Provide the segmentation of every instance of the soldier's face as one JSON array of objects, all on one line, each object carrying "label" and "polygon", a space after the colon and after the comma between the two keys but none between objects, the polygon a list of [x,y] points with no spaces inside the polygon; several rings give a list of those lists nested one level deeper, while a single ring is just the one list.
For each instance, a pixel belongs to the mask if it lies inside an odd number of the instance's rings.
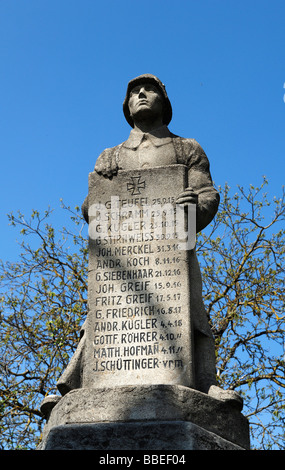
[{"label": "soldier's face", "polygon": [[144,118],[162,115],[163,109],[163,99],[160,92],[156,86],[148,83],[138,85],[131,90],[128,104],[130,113],[133,119],[142,119]]}]

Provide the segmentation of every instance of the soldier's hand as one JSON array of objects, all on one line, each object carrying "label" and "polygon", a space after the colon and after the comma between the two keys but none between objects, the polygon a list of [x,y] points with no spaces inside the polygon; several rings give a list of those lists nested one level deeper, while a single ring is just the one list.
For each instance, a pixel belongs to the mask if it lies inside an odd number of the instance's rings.
[{"label": "soldier's hand", "polygon": [[97,161],[95,167],[95,171],[99,174],[104,176],[105,177],[112,178],[112,176],[116,175],[118,171],[118,168],[117,163],[111,152],[106,149],[100,156]]},{"label": "soldier's hand", "polygon": [[192,188],[189,187],[184,190],[184,192],[179,195],[176,201],[177,204],[197,204],[198,202],[198,195],[194,192]]}]

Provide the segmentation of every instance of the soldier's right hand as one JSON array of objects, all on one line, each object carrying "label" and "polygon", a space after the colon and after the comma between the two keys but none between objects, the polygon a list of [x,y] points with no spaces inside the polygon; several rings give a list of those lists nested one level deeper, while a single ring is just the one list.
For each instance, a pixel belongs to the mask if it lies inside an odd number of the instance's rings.
[{"label": "soldier's right hand", "polygon": [[95,165],[95,171],[99,174],[105,177],[111,178],[118,173],[118,166],[115,158],[113,152],[110,151],[113,149],[106,149],[98,158],[98,159]]}]

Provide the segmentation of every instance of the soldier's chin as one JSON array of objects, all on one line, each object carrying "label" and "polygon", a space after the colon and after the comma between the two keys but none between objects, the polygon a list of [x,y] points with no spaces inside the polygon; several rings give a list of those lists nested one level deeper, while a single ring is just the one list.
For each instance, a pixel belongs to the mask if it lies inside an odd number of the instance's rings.
[{"label": "soldier's chin", "polygon": [[141,105],[139,109],[135,112],[137,113],[133,113],[132,117],[134,121],[145,121],[147,120],[152,121],[156,119],[157,117],[156,113],[154,113],[152,109],[150,109],[148,105]]}]

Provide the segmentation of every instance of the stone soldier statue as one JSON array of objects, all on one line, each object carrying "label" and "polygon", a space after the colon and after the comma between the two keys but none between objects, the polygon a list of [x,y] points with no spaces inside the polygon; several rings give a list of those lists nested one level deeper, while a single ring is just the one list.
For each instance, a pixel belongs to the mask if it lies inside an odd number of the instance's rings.
[{"label": "stone soldier statue", "polygon": [[[125,118],[132,128],[128,139],[119,145],[112,148],[105,149],[98,158],[95,167],[96,172],[106,178],[114,178],[118,170],[131,170],[179,164],[187,165],[188,171],[188,186],[175,202],[179,204],[196,204],[196,222],[197,232],[203,230],[213,219],[218,209],[219,203],[219,195],[213,185],[207,156],[196,140],[177,136],[170,132],[167,126],[170,122],[172,117],[172,108],[164,86],[158,78],[150,74],[145,74],[131,80],[128,85],[123,107]],[[195,250],[190,252],[190,309],[194,330],[194,345],[195,385],[196,389],[223,401],[235,401],[242,409],[242,399],[236,392],[223,390],[218,387],[216,381],[214,339],[208,321],[202,298],[202,280]],[[82,330],[82,337],[77,350],[69,365],[58,382],[57,386],[62,395],[76,388],[80,388],[80,379],[82,367],[82,359],[84,355],[84,324]],[[88,196],[83,203],[82,210],[85,219],[88,224]]]}]

